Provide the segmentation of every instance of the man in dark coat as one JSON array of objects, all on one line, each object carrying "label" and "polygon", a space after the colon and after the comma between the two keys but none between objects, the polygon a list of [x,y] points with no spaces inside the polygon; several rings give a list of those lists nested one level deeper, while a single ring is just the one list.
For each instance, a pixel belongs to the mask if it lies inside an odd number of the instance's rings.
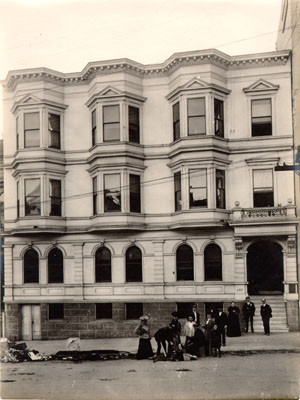
[{"label": "man in dark coat", "polygon": [[193,304],[192,309],[192,311],[190,315],[193,317],[193,321],[195,322],[197,326],[200,326],[200,315],[197,311],[197,304]]},{"label": "man in dark coat", "polygon": [[168,327],[164,327],[159,329],[154,335],[154,337],[157,343],[157,350],[156,355],[158,356],[159,355],[161,351],[161,347],[163,347],[165,355],[167,355],[167,342],[168,344],[168,351],[170,346],[173,346],[173,341],[174,333],[173,329],[169,326]]},{"label": "man in dark coat", "polygon": [[261,307],[260,312],[262,318],[264,329],[265,335],[269,336],[270,334],[270,326],[269,322],[271,317],[272,319],[272,311],[271,307],[267,304],[265,299],[261,299],[262,303]]},{"label": "man in dark coat", "polygon": [[246,325],[245,331],[248,333],[249,324],[249,320],[250,320],[251,330],[252,334],[254,332],[253,323],[253,318],[255,314],[255,307],[254,303],[250,301],[250,297],[246,297],[246,301],[244,304],[242,309],[244,318]]},{"label": "man in dark coat", "polygon": [[227,324],[227,314],[224,312],[223,312],[222,308],[219,308],[217,313],[215,315],[215,322],[217,326],[222,339],[222,345],[225,346],[226,346],[226,340],[225,327]]}]

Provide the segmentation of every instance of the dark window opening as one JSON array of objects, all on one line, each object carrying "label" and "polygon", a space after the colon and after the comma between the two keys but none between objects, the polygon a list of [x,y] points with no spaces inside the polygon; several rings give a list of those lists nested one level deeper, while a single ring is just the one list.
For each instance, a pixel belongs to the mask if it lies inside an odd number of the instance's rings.
[{"label": "dark window opening", "polygon": [[225,171],[223,170],[216,170],[216,207],[221,209],[225,209],[226,208],[225,197]]},{"label": "dark window opening", "polygon": [[112,174],[108,175],[104,175],[104,211],[107,212],[117,212],[121,211],[121,185],[120,174]]},{"label": "dark window opening", "polygon": [[19,148],[19,119],[17,116],[16,121],[16,147],[18,151]]},{"label": "dark window opening", "polygon": [[192,248],[189,246],[184,244],[177,248],[176,257],[177,277],[177,281],[186,280],[194,280],[194,256]]},{"label": "dark window opening", "polygon": [[141,316],[143,315],[143,303],[127,303],[126,306],[126,319],[137,319]]},{"label": "dark window opening", "polygon": [[96,319],[112,319],[112,303],[97,303],[96,306]]},{"label": "dark window opening", "polygon": [[187,302],[183,302],[181,303],[177,303],[177,306],[178,318],[183,318],[187,319],[189,315],[192,315],[192,308],[194,304],[195,303]]},{"label": "dark window opening", "polygon": [[132,246],[127,249],[126,254],[126,282],[142,282],[142,255],[141,251],[138,247],[134,246]]},{"label": "dark window opening", "polygon": [[25,180],[25,216],[36,215],[41,215],[41,208],[40,187],[40,179],[27,179],[29,180]]},{"label": "dark window opening", "polygon": [[204,261],[205,277],[205,281],[221,281],[222,279],[222,254],[221,250],[219,246],[213,243],[208,245],[205,249],[204,254]]},{"label": "dark window opening", "polygon": [[199,207],[207,207],[207,176],[206,169],[201,169],[197,170],[189,170],[189,202],[190,208]]},{"label": "dark window opening", "polygon": [[103,109],[103,140],[106,141],[119,141],[120,139],[120,118],[119,105],[115,105],[113,106],[104,106]]},{"label": "dark window opening", "polygon": [[175,206],[175,211],[180,211],[182,208],[182,201],[181,182],[181,172],[178,172],[174,174],[174,188]]},{"label": "dark window opening", "polygon": [[140,176],[138,175],[131,175],[131,173],[129,177],[130,179],[130,212],[134,212],[139,213],[141,212],[141,202],[140,183]]},{"label": "dark window opening", "polygon": [[62,214],[62,208],[61,187],[61,182],[60,180],[56,180],[50,179],[50,203],[51,205],[50,216],[61,216]]},{"label": "dark window opening", "polygon": [[48,283],[63,283],[64,279],[63,274],[64,276],[63,265],[63,256],[62,252],[58,248],[54,248],[49,252],[48,257]]},{"label": "dark window opening", "polygon": [[19,182],[17,182],[17,218],[21,217],[20,216],[20,199],[19,195],[20,197],[19,190]]},{"label": "dark window opening", "polygon": [[223,101],[216,99],[214,99],[214,115],[215,131],[215,135],[219,137],[224,137],[224,105]]},{"label": "dark window opening", "polygon": [[92,113],[92,145],[93,147],[96,143],[97,124],[96,119],[96,110],[93,110]]},{"label": "dark window opening", "polygon": [[95,266],[96,282],[111,282],[112,278],[111,273],[111,254],[110,250],[105,247],[100,247],[97,251],[95,255]]},{"label": "dark window opening", "polygon": [[94,177],[92,183],[93,181],[93,215],[97,215],[98,211],[97,202],[98,204],[98,198],[97,177]]},{"label": "dark window opening", "polygon": [[173,105],[173,139],[174,141],[180,138],[180,106],[178,101],[177,103]]},{"label": "dark window opening", "polygon": [[220,309],[224,310],[223,309],[223,302],[209,302],[205,303],[205,316],[206,316],[211,313],[212,317],[215,317],[219,310]]},{"label": "dark window opening", "polygon": [[140,127],[139,112],[139,108],[134,107],[129,105],[128,109],[129,129],[129,142],[136,143],[140,143]]},{"label": "dark window opening", "polygon": [[36,112],[32,113],[28,113],[24,114],[24,144],[25,148],[32,147],[39,147],[40,145],[40,116],[39,112]]},{"label": "dark window opening", "polygon": [[64,318],[64,304],[62,303],[50,303],[52,304],[48,304],[49,320],[65,319]]},{"label": "dark window opening", "polygon": [[273,207],[274,205],[273,177],[273,169],[266,169],[264,170],[253,170],[253,205],[255,208],[260,207]]},{"label": "dark window opening", "polygon": [[263,99],[261,100],[252,100],[251,104],[252,108],[252,137],[272,135],[272,118],[271,103],[271,99]]},{"label": "dark window opening", "polygon": [[37,252],[33,249],[28,249],[24,255],[24,283],[39,283],[39,257]]},{"label": "dark window opening", "polygon": [[188,135],[200,134],[203,135],[206,133],[206,127],[205,104],[205,98],[197,98],[195,99],[188,99]]},{"label": "dark window opening", "polygon": [[60,149],[61,145],[60,138],[61,132],[60,119],[60,115],[53,114],[49,114],[48,117],[48,129],[50,137],[50,146],[51,148]]}]

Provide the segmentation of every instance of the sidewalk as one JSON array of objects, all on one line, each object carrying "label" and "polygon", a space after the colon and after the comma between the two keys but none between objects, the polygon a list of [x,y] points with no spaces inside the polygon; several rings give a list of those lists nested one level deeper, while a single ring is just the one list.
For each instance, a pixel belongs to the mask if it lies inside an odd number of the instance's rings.
[{"label": "sidewalk", "polygon": [[[226,352],[235,351],[255,351],[286,350],[293,351],[298,350],[300,353],[300,332],[290,332],[288,333],[274,333],[269,336],[266,336],[261,333],[254,334],[248,333],[240,337],[232,338],[226,338],[226,347],[222,347],[222,351]],[[125,351],[136,353],[138,346],[138,338],[116,338],[94,339],[80,339],[80,346],[81,350],[104,350],[102,349]],[[57,352],[66,350],[66,340],[54,340],[40,341],[36,340],[34,341],[26,341],[27,348],[37,350],[41,353],[54,354]],[[151,340],[154,352],[156,349],[156,343],[154,338]]]}]

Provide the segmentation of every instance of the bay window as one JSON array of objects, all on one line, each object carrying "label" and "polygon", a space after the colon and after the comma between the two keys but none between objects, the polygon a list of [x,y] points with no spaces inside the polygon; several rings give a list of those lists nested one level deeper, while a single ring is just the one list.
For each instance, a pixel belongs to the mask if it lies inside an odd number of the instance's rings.
[{"label": "bay window", "polygon": [[177,103],[173,105],[173,140],[175,141],[180,138],[180,105],[178,101]]},{"label": "bay window", "polygon": [[129,176],[130,182],[130,212],[140,213],[141,211],[141,203],[140,184],[140,176],[138,175],[134,175],[130,174]]},{"label": "bay window", "polygon": [[41,215],[41,198],[40,179],[26,179],[25,182],[25,216],[28,216]]},{"label": "bay window", "polygon": [[214,132],[216,136],[224,138],[224,104],[221,100],[214,98]]},{"label": "bay window", "polygon": [[61,216],[62,214],[61,205],[62,201],[61,196],[61,182],[60,180],[50,179],[50,216]]},{"label": "bay window", "polygon": [[188,135],[203,134],[203,136],[206,132],[206,127],[205,104],[205,98],[190,98],[192,99],[188,99],[188,109],[187,107],[188,113]]},{"label": "bay window", "polygon": [[217,168],[216,173],[216,207],[219,208],[224,209],[226,208],[225,203],[225,171],[223,170],[218,170]]},{"label": "bay window", "polygon": [[121,183],[120,174],[107,174],[105,175],[104,176],[104,212],[117,212],[121,211]]},{"label": "bay window", "polygon": [[174,174],[174,186],[175,194],[174,192],[175,198],[175,211],[180,211],[182,208],[182,202],[181,183],[181,172],[178,172]]},{"label": "bay window", "polygon": [[129,128],[129,142],[136,143],[140,143],[140,125],[139,112],[139,108],[131,106],[129,106],[128,109],[128,118],[129,124],[128,122]]},{"label": "bay window", "polygon": [[104,106],[103,109],[103,139],[105,142],[110,141],[119,141],[120,139],[120,109],[119,105],[113,105],[109,106]]},{"label": "bay window", "polygon": [[196,170],[189,170],[189,208],[202,207],[207,207],[207,174],[206,169],[200,169]]},{"label": "bay window", "polygon": [[57,149],[60,149],[61,145],[60,135],[61,135],[60,119],[60,115],[49,113],[48,114],[48,121],[49,141],[49,147]]},{"label": "bay window", "polygon": [[29,113],[25,113],[24,116],[24,147],[26,148],[35,147],[39,147],[40,145],[40,113],[38,112],[33,112]]}]

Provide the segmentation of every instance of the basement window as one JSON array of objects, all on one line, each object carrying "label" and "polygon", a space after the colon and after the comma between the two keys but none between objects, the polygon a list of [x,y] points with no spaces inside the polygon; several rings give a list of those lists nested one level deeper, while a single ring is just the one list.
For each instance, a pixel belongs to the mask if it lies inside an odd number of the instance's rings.
[{"label": "basement window", "polygon": [[143,314],[143,303],[127,303],[126,306],[126,319],[139,319]]},{"label": "basement window", "polygon": [[96,306],[96,319],[112,319],[112,303],[97,303]]},{"label": "basement window", "polygon": [[52,303],[48,305],[48,310],[49,320],[59,320],[57,319],[63,320],[64,318],[64,304],[62,303]]}]

